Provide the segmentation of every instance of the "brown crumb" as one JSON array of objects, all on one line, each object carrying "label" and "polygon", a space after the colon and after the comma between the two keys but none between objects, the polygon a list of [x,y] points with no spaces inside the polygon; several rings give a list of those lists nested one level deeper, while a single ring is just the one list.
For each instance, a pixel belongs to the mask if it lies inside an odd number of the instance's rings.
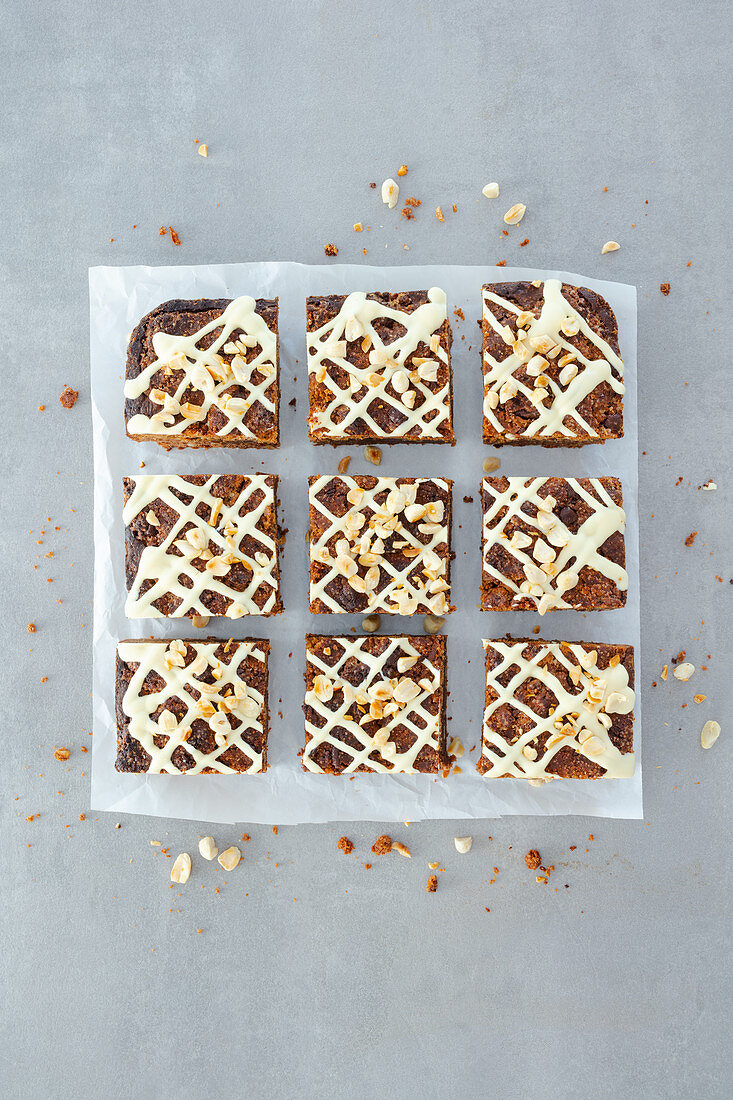
[{"label": "brown crumb", "polygon": [[445,222],[445,219],[442,210],[440,206],[438,206],[435,211],[435,215],[437,219],[441,222]]},{"label": "brown crumb", "polygon": [[359,222],[355,222],[357,223],[354,223],[353,228],[355,232],[362,232],[363,230],[363,223]]},{"label": "brown crumb", "polygon": [[72,409],[79,395],[79,392],[66,385],[59,398],[59,401],[65,409]]},{"label": "brown crumb", "polygon": [[469,495],[465,495],[463,498],[463,502],[467,504],[470,504],[474,502],[474,498],[473,497]]},{"label": "brown crumb", "polygon": [[521,241],[520,242],[520,247],[524,247],[530,243],[530,238],[526,238]]},{"label": "brown crumb", "polygon": [[[407,175],[409,170],[407,165],[403,163],[400,167],[397,172],[398,176],[403,176]],[[370,186],[375,186],[374,184]]]},{"label": "brown crumb", "polygon": [[684,543],[685,546],[688,547],[692,546],[699,531],[693,531],[685,538]]},{"label": "brown crumb", "polygon": [[660,283],[660,292],[667,297],[670,293],[671,288],[671,284],[667,282],[668,283]]},{"label": "brown crumb", "polygon": [[540,628],[538,625],[534,625],[532,629],[533,634],[539,634],[540,632]]},{"label": "brown crumb", "polygon": [[406,199],[406,204],[411,207],[417,208],[421,205],[422,201],[418,199],[413,196]]},{"label": "brown crumb", "polygon": [[376,189],[377,185],[376,182],[370,182],[369,187],[372,189]]},{"label": "brown crumb", "polygon": [[370,869],[372,868],[372,864],[370,863],[364,863],[364,868],[366,869]]},{"label": "brown crumb", "polygon": [[496,266],[501,267],[505,267],[506,265],[506,260],[501,260],[503,261],[497,261],[495,265]]},{"label": "brown crumb", "polygon": [[324,246],[324,251],[326,255],[334,257],[338,255],[338,248],[334,243],[329,243]]},{"label": "brown crumb", "polygon": [[380,835],[370,849],[376,854],[379,855],[390,853],[392,849],[392,838],[386,834]]},{"label": "brown crumb", "polygon": [[347,855],[351,853],[354,849],[354,845],[346,836],[342,836],[339,840],[337,845],[338,849],[342,850]]},{"label": "brown crumb", "polygon": [[38,406],[38,411],[44,411],[45,409],[45,404],[43,404]]},{"label": "brown crumb", "polygon": [[163,236],[167,235],[167,229],[165,226],[161,226],[159,230],[159,236]]},{"label": "brown crumb", "polygon": [[460,320],[465,320],[465,315],[461,307],[455,307],[453,312],[456,317]]},{"label": "brown crumb", "polygon": [[272,831],[274,835],[278,835],[278,826],[273,824]]},{"label": "brown crumb", "polygon": [[27,632],[30,633],[35,633],[36,631],[36,627],[34,623],[30,622],[27,626]]},{"label": "brown crumb", "polygon": [[351,457],[347,455],[341,458],[338,463],[337,467],[339,474],[346,474],[350,465]]},{"label": "brown crumb", "polygon": [[250,839],[250,835],[245,833],[246,834],[242,834],[241,839],[242,842],[249,842],[251,838]]},{"label": "brown crumb", "polygon": [[86,819],[86,817],[84,813],[80,813],[79,816],[79,821],[85,821]]},{"label": "brown crumb", "polygon": [[67,761],[70,757],[70,750],[67,748],[59,748],[54,751],[54,756],[57,760],[62,761]]},{"label": "brown crumb", "polygon": [[412,208],[406,205],[401,212],[401,216],[405,217],[408,220],[414,220],[415,215]]},{"label": "brown crumb", "polygon": [[169,231],[172,242],[174,246],[178,246],[182,243],[178,234],[173,228],[169,226]]},{"label": "brown crumb", "polygon": [[436,875],[429,876],[427,881],[426,888],[427,892],[437,892],[438,880]]},{"label": "brown crumb", "polygon": [[535,870],[540,867],[542,862],[540,854],[537,850],[533,849],[527,852],[525,856],[525,861],[528,869]]},{"label": "brown crumb", "polygon": [[457,204],[453,202],[452,207],[453,213],[457,213]]}]

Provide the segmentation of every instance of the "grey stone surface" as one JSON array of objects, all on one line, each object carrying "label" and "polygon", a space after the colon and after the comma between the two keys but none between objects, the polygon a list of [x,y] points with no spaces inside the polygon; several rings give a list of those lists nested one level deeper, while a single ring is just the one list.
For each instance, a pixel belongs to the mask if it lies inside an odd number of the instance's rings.
[{"label": "grey stone surface", "polygon": [[[354,2],[54,4],[7,0],[3,22],[0,278],[4,318],[3,515],[4,660],[2,664],[2,1008],[0,1094],[10,1097],[418,1097],[720,1097],[729,1089],[729,816],[731,756],[731,561],[729,115],[730,12],[725,0],[588,3]],[[284,259],[319,261],[328,240],[351,262],[365,246],[374,262],[523,262],[634,282],[639,286],[645,822],[517,818],[475,824],[473,852],[457,856],[450,822],[398,828],[414,859],[371,857],[372,827],[252,828],[244,864],[229,875],[197,858],[187,887],[169,889],[169,860],[149,840],[197,855],[195,825],[83,814],[88,804],[91,638],[91,457],[86,304],[88,265]],[[404,162],[411,166],[405,189],[424,200],[416,222],[393,224],[370,189]],[[688,684],[658,682],[661,664],[683,647],[699,670]],[[533,846],[557,867],[548,887],[537,886],[521,858]],[[501,213],[518,199],[529,207],[521,232],[502,239]],[[725,727],[717,746],[703,754],[698,731],[709,716]],[[82,391],[75,410],[64,412],[56,400],[65,382]],[[425,893],[428,859],[442,861],[439,892]],[[501,182],[502,198],[491,204],[479,192],[490,178]],[[356,842],[358,861],[336,850],[342,831]],[[180,249],[157,232],[163,222],[181,233]],[[73,750],[67,765],[52,758],[58,744]],[[622,243],[618,254],[599,255],[609,237]],[[209,144],[208,160],[196,156],[195,138]],[[459,210],[439,225],[432,209]],[[373,228],[359,237],[350,228],[359,219]],[[717,493],[696,489],[712,476]]]}]

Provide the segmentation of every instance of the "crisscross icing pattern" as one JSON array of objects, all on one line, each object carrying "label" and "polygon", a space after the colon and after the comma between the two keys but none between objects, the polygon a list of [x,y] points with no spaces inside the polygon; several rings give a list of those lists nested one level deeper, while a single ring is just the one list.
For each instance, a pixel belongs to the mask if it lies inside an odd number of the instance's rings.
[{"label": "crisscross icing pattern", "polygon": [[[321,640],[342,647],[343,653],[335,664],[329,665],[314,649],[311,639],[307,639],[306,652],[307,663],[315,673],[312,687],[306,691],[305,702],[321,719],[320,725],[306,718],[306,744],[302,765],[311,772],[324,771],[312,757],[320,745],[328,744],[353,758],[341,771],[354,772],[361,766],[369,771],[414,773],[416,757],[425,746],[431,747],[440,756],[445,700],[441,670],[416,647],[419,639],[408,637],[345,637],[339,636]],[[357,660],[364,670],[363,680],[356,686],[339,674],[347,663]],[[399,752],[392,734],[399,727],[406,728],[415,738],[407,750]],[[397,668],[404,673],[392,678],[385,675],[385,664],[394,654],[398,655]],[[369,647],[376,642],[387,641],[386,649],[380,654],[371,653]],[[338,736],[339,731],[355,738],[359,748],[349,745]],[[420,681],[412,680],[411,669],[420,667]],[[435,715],[425,706],[428,702],[437,704]]]},{"label": "crisscross icing pattern", "polygon": [[[603,669],[597,669],[597,651],[590,645],[538,641],[536,654],[527,657],[528,642],[483,640],[487,658],[490,650],[501,658],[491,669],[487,660],[487,687],[497,696],[486,704],[483,722],[482,762],[485,774],[491,777],[511,776],[536,780],[556,778],[546,767],[562,748],[569,748],[605,770],[605,778],[621,778],[633,775],[635,763],[634,752],[621,753],[609,737],[614,714],[624,715],[632,712],[635,700],[626,669],[621,662]],[[536,679],[549,688],[558,701],[552,713],[543,718],[516,696],[517,690],[530,679]],[[492,715],[507,704],[518,714],[530,719],[531,726],[511,744],[492,725]],[[567,670],[578,690],[575,694],[568,691],[544,661],[548,656]],[[505,687],[499,680],[513,665],[515,670]],[[540,740],[544,735],[546,739],[543,747]]]},{"label": "crisscross icing pattern", "polygon": [[[451,481],[439,479],[323,475],[309,479],[309,498],[311,510],[311,568],[310,601],[312,611],[331,613],[367,610],[403,614],[444,614],[448,609],[449,588],[448,577]],[[346,511],[338,516],[321,497],[328,487],[339,494],[332,499],[346,502]],[[338,599],[339,586],[348,586],[354,594],[346,604]],[[313,510],[323,522],[324,532],[315,534]]]},{"label": "crisscross icing pattern", "polygon": [[[169,643],[132,641],[118,643],[118,656],[124,663],[138,665],[122,699],[122,711],[128,719],[127,732],[152,757],[147,772],[183,774],[171,759],[175,750],[182,746],[195,763],[184,774],[197,774],[207,769],[224,774],[238,773],[240,769],[229,766],[221,758],[232,746],[239,749],[252,761],[246,771],[252,773],[263,771],[264,753],[255,749],[245,738],[248,733],[263,734],[266,706],[265,697],[240,677],[238,670],[244,660],[251,658],[266,667],[267,651],[262,645],[252,641],[229,642],[228,661],[221,660],[214,654],[224,643],[173,640]],[[192,724],[204,720],[213,733],[216,747],[212,752],[201,752],[190,743]],[[142,694],[142,687],[151,672],[165,682],[161,690]],[[185,714],[179,719],[172,709],[159,709],[176,699],[185,706]],[[214,682],[210,684],[199,678],[211,671]],[[168,738],[163,747],[157,747],[155,736]],[[193,655],[186,664],[187,647],[193,650]]]},{"label": "crisscross icing pattern", "polygon": [[[123,517],[126,526],[142,513],[151,526],[160,526],[160,520],[154,510],[158,500],[179,514],[160,545],[145,545],[126,602],[125,613],[130,618],[177,617],[215,614],[201,599],[204,593],[217,593],[230,601],[224,613],[229,619],[251,614],[268,614],[278,609],[279,574],[276,542],[263,528],[262,520],[268,512],[274,517],[276,478],[266,475],[255,475],[243,479],[243,488],[231,505],[225,505],[220,497],[212,495],[212,488],[222,474],[208,476],[203,485],[194,484],[181,475],[143,475],[130,478],[135,488],[124,506]],[[242,592],[225,583],[232,565],[242,564],[249,572],[249,581]],[[153,603],[169,592],[181,601],[167,617]],[[204,519],[196,512],[201,504],[206,505],[208,518]],[[255,594],[267,596],[262,605],[255,601]],[[255,538],[257,550],[248,549]],[[144,590],[145,581],[155,582]],[[185,495],[185,503],[176,493]]]},{"label": "crisscross icing pattern", "polygon": [[[508,477],[508,489],[499,490],[498,479],[483,479],[482,490],[492,499],[483,514],[483,570],[514,592],[514,602],[530,600],[542,615],[548,610],[574,608],[578,606],[572,595],[583,567],[591,568],[611,580],[622,593],[628,589],[628,577],[624,568],[601,555],[598,550],[614,532],[625,531],[625,513],[612,499],[600,478],[584,479],[593,488],[591,493],[578,478],[563,479],[591,510],[591,514],[574,534],[553,510],[557,502],[549,493],[540,496],[540,490],[551,479],[543,477],[530,478]],[[497,542],[521,563],[526,579],[519,585],[489,562],[489,551]],[[514,531],[510,537],[504,532],[516,517],[534,532]],[[522,509],[525,504],[532,504],[538,509],[534,517]]]},{"label": "crisscross icing pattern", "polygon": [[[256,300],[249,296],[242,296],[231,301],[222,314],[190,336],[154,332],[152,340],[156,358],[135,377],[126,381],[124,391],[126,398],[135,399],[146,393],[161,409],[149,417],[141,412],[133,415],[127,424],[129,435],[175,436],[206,418],[211,408],[216,407],[226,420],[216,434],[220,436],[234,435],[253,440],[259,438],[244,421],[248,411],[257,402],[275,418],[277,411],[277,336],[256,311]],[[153,376],[159,371],[166,373],[181,372],[181,378],[173,395],[151,387]],[[199,346],[202,338],[219,329],[220,333],[206,349]],[[248,363],[245,358],[250,348],[259,348],[255,357]],[[244,396],[237,396],[230,391],[238,386],[244,390]],[[194,390],[198,403],[190,401]]]},{"label": "crisscross icing pattern", "polygon": [[[570,439],[598,437],[598,432],[583,418],[578,409],[583,400],[605,380],[617,394],[624,394],[623,362],[606,341],[590,327],[582,316],[563,295],[561,280],[549,279],[543,283],[543,303],[539,318],[490,290],[483,288],[483,319],[513,350],[502,361],[495,358],[484,347],[484,416],[494,430],[511,440],[519,437],[506,432],[496,413],[498,407],[520,393],[530,401],[539,415],[528,423],[521,437],[561,435]],[[588,359],[570,341],[579,331],[602,352],[602,358]],[[492,304],[518,316],[518,334],[502,324],[491,309]],[[549,366],[546,356],[556,361],[561,368],[557,381],[543,373]],[[568,417],[575,421],[574,427],[563,423]],[[526,374],[529,378],[523,381],[518,374]]]},{"label": "crisscross icing pattern", "polygon": [[[309,427],[314,439],[343,438],[349,426],[359,419],[366,425],[366,434],[376,437],[413,439],[419,441],[444,439],[446,433],[439,430],[445,423],[452,440],[449,353],[438,332],[447,318],[446,296],[443,290],[432,288],[427,293],[428,301],[409,311],[392,308],[368,297],[365,292],[354,292],[346,297],[337,315],[318,329],[308,333],[308,372],[317,383],[318,407],[310,406]],[[392,342],[384,344],[373,324],[379,317],[395,321],[407,330]],[[376,401],[397,411],[399,422],[386,428],[370,413],[370,406]],[[363,368],[347,360],[348,346],[357,342],[369,357],[369,364]],[[420,344],[429,347],[431,358],[413,358]],[[337,368],[333,374],[328,365]]]}]

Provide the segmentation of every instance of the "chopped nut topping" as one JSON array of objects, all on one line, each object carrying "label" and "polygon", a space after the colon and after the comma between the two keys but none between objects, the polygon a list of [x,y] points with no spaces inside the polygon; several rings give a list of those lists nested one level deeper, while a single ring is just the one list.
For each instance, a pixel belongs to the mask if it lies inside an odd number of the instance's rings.
[{"label": "chopped nut topping", "polygon": [[241,859],[241,852],[239,848],[235,846],[231,846],[221,853],[218,857],[218,862],[224,870],[229,871],[237,867]]},{"label": "chopped nut topping", "polygon": [[70,750],[67,748],[59,748],[55,750],[54,755],[55,758],[60,761],[67,761],[70,757]]},{"label": "chopped nut topping", "polygon": [[527,852],[525,856],[525,861],[528,869],[535,870],[540,867],[542,862],[540,854],[538,850],[532,849]]},{"label": "chopped nut topping", "polygon": [[353,228],[355,232],[362,232],[363,230],[363,225],[361,222],[358,222],[354,223]]},{"label": "chopped nut topping", "polygon": [[481,193],[488,198],[495,198],[499,196],[499,184],[496,182],[491,182],[484,186]]},{"label": "chopped nut topping", "polygon": [[504,223],[511,225],[517,225],[522,219],[526,211],[526,205],[522,203],[516,203],[504,214]]},{"label": "chopped nut topping", "polygon": [[405,163],[399,167],[397,174],[401,177],[408,174],[408,167]]},{"label": "chopped nut topping", "polygon": [[424,617],[423,624],[425,633],[431,635],[438,634],[444,625],[445,621],[444,617],[429,614]]},{"label": "chopped nut topping", "polygon": [[473,840],[473,836],[466,836],[462,837],[454,837],[454,844],[456,849],[459,853],[464,854],[470,851],[472,846]]},{"label": "chopped nut topping", "polygon": [[604,254],[618,250],[619,250],[620,246],[618,242],[612,241],[607,241],[603,246],[601,250],[602,254]]},{"label": "chopped nut topping", "polygon": [[707,749],[711,747],[719,737],[721,730],[720,724],[717,721],[711,720],[705,723],[701,732],[701,744],[703,749]]},{"label": "chopped nut topping", "polygon": [[661,679],[666,682],[668,675],[668,664],[664,664],[661,674]]},{"label": "chopped nut topping", "polygon": [[391,850],[399,852],[399,854],[403,855],[404,857],[411,858],[411,852],[405,845],[398,841],[394,841],[391,845]]},{"label": "chopped nut topping", "polygon": [[382,200],[391,210],[396,206],[399,198],[399,186],[393,179],[389,178],[382,183],[381,194]]},{"label": "chopped nut topping", "polygon": [[172,882],[179,884],[185,884],[188,880],[191,872],[192,866],[191,858],[189,854],[184,852],[178,855],[172,866],[170,876]]},{"label": "chopped nut topping", "polygon": [[445,222],[445,219],[442,210],[440,206],[438,206],[435,211],[435,215],[437,219],[441,222]]},{"label": "chopped nut topping", "polygon": [[211,836],[207,836],[200,839],[198,847],[202,857],[210,861],[212,861],[218,854],[218,848]]},{"label": "chopped nut topping", "polygon": [[382,452],[380,448],[375,446],[368,446],[364,448],[364,456],[367,461],[376,466],[381,465],[382,456]]},{"label": "chopped nut topping", "polygon": [[426,888],[427,892],[436,892],[438,884],[437,875],[430,875],[427,881]]},{"label": "chopped nut topping", "polygon": [[348,470],[351,460],[351,456],[347,455],[340,459],[338,464],[337,469],[340,474],[345,474]]},{"label": "chopped nut topping", "polygon": [[392,840],[390,836],[386,834],[380,834],[371,849],[374,853],[379,855],[389,853],[392,849]]},{"label": "chopped nut topping", "polygon": [[439,866],[439,861],[434,861],[436,862],[429,862],[428,865],[431,870],[436,870]]},{"label": "chopped nut topping", "polygon": [[380,616],[375,614],[376,615],[371,615],[364,618],[361,625],[363,630],[368,633],[373,633],[377,631],[381,624],[381,620]]},{"label": "chopped nut topping", "polygon": [[680,681],[686,681],[690,679],[695,670],[695,666],[688,662],[684,662],[673,669],[673,676]]}]

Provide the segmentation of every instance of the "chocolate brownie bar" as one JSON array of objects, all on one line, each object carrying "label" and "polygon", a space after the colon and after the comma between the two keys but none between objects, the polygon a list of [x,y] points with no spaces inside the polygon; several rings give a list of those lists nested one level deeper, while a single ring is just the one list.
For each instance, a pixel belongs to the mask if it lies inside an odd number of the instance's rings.
[{"label": "chocolate brownie bar", "polygon": [[273,475],[144,475],[124,478],[125,567],[128,596],[124,610],[129,618],[216,616],[238,618],[247,615],[271,615],[281,612],[276,505],[277,477]]},{"label": "chocolate brownie bar", "polygon": [[576,446],[620,438],[623,434],[624,362],[620,359],[616,316],[606,301],[595,292],[550,279],[544,281],[489,284],[482,288],[483,310],[482,314],[484,399],[483,439],[485,444],[527,444],[549,446]]},{"label": "chocolate brownie bar", "polygon": [[223,641],[211,638],[202,640],[129,640],[118,643],[116,665],[117,771],[180,774],[262,772],[267,769],[268,709],[268,666],[269,642],[250,639]]},{"label": "chocolate brownie bar", "polygon": [[485,610],[537,610],[541,615],[552,609],[605,610],[625,606],[628,581],[625,569],[624,518],[621,482],[615,478],[500,477],[483,479],[481,493],[483,514],[481,607]]},{"label": "chocolate brownie bar", "polygon": [[255,299],[245,296],[234,299],[171,300],[160,305],[142,319],[132,333],[128,350],[125,388],[125,415],[127,434],[131,439],[155,441],[166,449],[177,447],[277,447],[279,442],[279,412],[278,300]]},{"label": "chocolate brownie bar", "polygon": [[446,748],[446,642],[443,636],[360,636],[338,637],[306,635],[305,747],[302,766],[307,771],[342,775],[355,772],[435,773],[449,764]]},{"label": "chocolate brownie bar", "polygon": [[634,652],[632,645],[507,638],[483,642],[486,655],[486,693],[483,726],[482,754],[477,766],[479,772],[494,778],[519,777],[542,783],[554,778],[623,778],[633,776],[635,764],[633,748]]},{"label": "chocolate brownie bar", "polygon": [[450,574],[451,480],[445,479],[321,475],[309,478],[310,532],[310,611],[315,613],[376,612],[395,614],[444,614],[449,610]]},{"label": "chocolate brownie bar", "polygon": [[450,356],[452,333],[447,317],[446,294],[437,288],[426,291],[317,296],[307,298],[309,413],[309,439],[316,444],[373,443],[392,441],[423,443],[455,443],[452,422],[452,386]]}]

